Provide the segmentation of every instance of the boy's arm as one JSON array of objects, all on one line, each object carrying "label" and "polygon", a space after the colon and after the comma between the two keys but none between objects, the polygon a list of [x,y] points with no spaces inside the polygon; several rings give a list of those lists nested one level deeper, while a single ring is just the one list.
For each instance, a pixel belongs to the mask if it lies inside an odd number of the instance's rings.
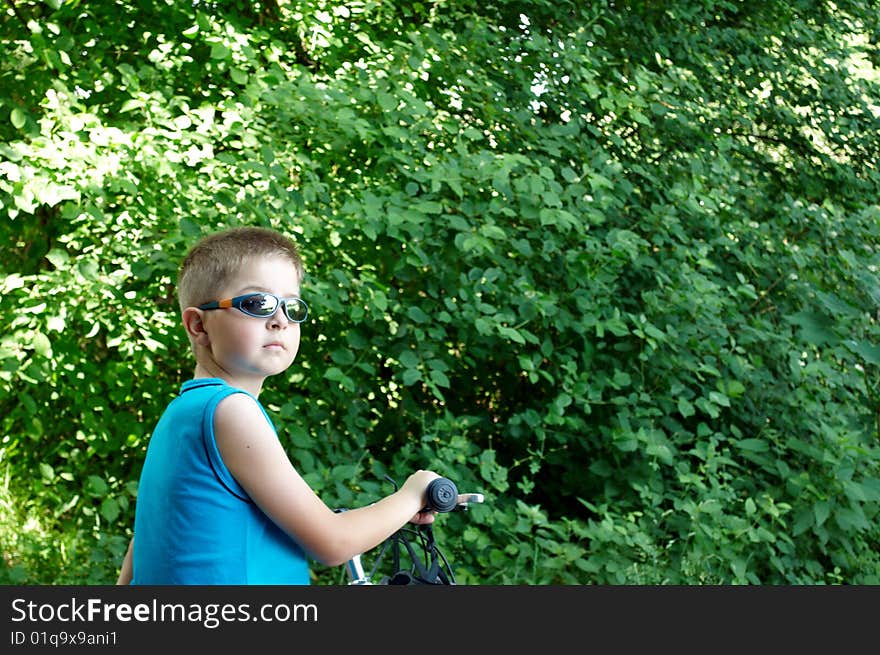
[{"label": "boy's arm", "polygon": [[371,505],[338,513],[329,508],[315,493],[294,467],[257,403],[250,397],[243,394],[234,394],[223,399],[218,405],[214,418],[214,428],[217,445],[226,466],[255,503],[278,525],[295,539],[313,557],[325,565],[333,566],[340,565],[355,555],[370,550],[411,520],[430,522],[434,516],[428,513],[420,514],[425,502],[425,490],[429,482],[439,475],[429,471],[420,471],[410,476],[400,489]]},{"label": "boy's arm", "polygon": [[129,544],[126,554],[124,558],[116,584],[119,585],[126,585],[130,584],[133,576],[132,551],[133,551],[133,537]]}]

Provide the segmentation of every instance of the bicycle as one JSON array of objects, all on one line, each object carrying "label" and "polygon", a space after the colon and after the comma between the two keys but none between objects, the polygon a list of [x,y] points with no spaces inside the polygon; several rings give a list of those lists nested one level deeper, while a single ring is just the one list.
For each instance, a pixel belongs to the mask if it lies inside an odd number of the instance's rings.
[{"label": "bicycle", "polygon": [[[409,585],[418,584],[455,585],[456,581],[451,565],[436,541],[432,524],[404,526],[380,544],[369,573],[365,572],[362,559],[364,554],[355,555],[345,565],[350,585]],[[427,488],[428,505],[425,509],[439,512],[466,511],[471,504],[484,502],[484,495],[477,493],[459,494],[457,487],[450,479],[441,477],[432,481]],[[373,581],[389,552],[391,556],[391,574],[381,576],[377,582]],[[397,489],[397,485],[392,479],[387,478]]]}]

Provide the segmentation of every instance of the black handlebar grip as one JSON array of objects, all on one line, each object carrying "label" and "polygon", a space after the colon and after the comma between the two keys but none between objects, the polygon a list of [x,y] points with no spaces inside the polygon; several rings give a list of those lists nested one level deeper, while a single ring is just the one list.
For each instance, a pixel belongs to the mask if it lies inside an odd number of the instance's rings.
[{"label": "black handlebar grip", "polygon": [[426,509],[441,512],[448,512],[454,510],[458,503],[458,491],[456,486],[450,479],[440,477],[431,481],[426,489],[427,505]]}]

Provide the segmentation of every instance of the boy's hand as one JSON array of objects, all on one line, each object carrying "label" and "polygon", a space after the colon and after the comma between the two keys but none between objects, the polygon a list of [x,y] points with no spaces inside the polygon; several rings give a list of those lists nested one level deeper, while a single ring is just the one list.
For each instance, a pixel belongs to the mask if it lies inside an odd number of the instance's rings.
[{"label": "boy's hand", "polygon": [[409,521],[414,524],[423,525],[433,523],[436,517],[437,512],[433,511],[420,511]]}]

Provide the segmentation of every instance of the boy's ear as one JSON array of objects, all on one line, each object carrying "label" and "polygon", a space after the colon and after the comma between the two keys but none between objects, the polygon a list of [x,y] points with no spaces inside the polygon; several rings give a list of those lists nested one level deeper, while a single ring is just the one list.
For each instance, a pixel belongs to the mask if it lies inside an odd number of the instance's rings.
[{"label": "boy's ear", "polygon": [[187,307],[182,314],[182,319],[184,327],[190,339],[195,343],[206,345],[210,341],[203,320],[203,311],[194,307]]}]

